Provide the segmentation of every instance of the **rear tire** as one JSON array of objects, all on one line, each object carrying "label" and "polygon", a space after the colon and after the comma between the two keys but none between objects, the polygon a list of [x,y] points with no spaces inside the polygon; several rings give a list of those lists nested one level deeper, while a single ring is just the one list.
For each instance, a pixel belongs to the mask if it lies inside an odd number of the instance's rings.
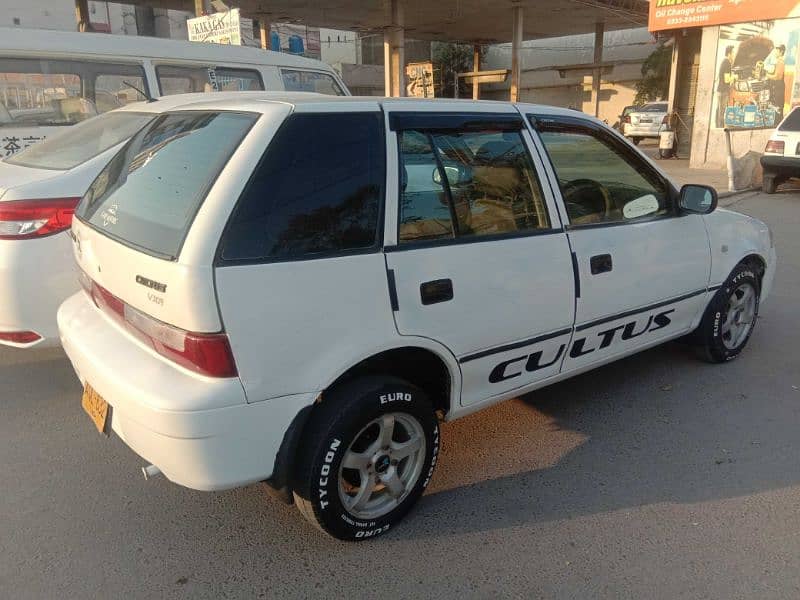
[{"label": "rear tire", "polygon": [[773,194],[776,192],[778,183],[776,175],[768,175],[765,173],[763,178],[762,187],[763,192],[767,194]]},{"label": "rear tire", "polygon": [[325,393],[323,402],[314,408],[304,432],[300,452],[295,466],[294,499],[302,515],[321,530],[338,539],[360,541],[383,534],[398,523],[419,499],[429,483],[437,461],[439,449],[439,431],[437,418],[424,392],[401,379],[393,377],[367,376],[339,385]]},{"label": "rear tire", "polygon": [[700,356],[709,362],[720,363],[735,359],[742,351],[750,339],[758,317],[760,294],[760,281],[756,270],[750,265],[740,264],[731,274],[726,282],[717,292],[707,308],[696,334]]}]

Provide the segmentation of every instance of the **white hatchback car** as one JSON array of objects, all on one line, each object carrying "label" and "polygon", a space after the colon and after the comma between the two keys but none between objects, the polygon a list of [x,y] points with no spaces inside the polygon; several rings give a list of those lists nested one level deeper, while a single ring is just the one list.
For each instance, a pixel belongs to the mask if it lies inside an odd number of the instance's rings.
[{"label": "white hatchback car", "polygon": [[774,194],[778,186],[790,179],[800,177],[800,107],[793,109],[783,120],[773,133],[767,143],[765,151],[760,160],[763,170],[763,179],[762,188],[765,193]]},{"label": "white hatchback car", "polygon": [[80,123],[0,162],[0,344],[23,348],[52,346],[59,343],[56,316],[57,308],[65,299],[79,290],[68,233],[75,207],[90,185],[123,143],[159,113],[196,101],[206,95],[199,93],[164,97],[156,101],[135,103]]},{"label": "white hatchback car", "polygon": [[734,359],[748,341],[775,274],[776,257],[769,228],[756,219],[717,208],[714,189],[688,185],[680,192],[652,163],[601,122],[570,111],[524,104],[362,98],[286,97],[282,99],[212,99],[163,114],[134,136],[99,175],[77,209],[71,233],[85,291],[68,298],[57,314],[63,345],[84,386],[83,406],[100,432],[113,432],[149,464],[144,471],[197,490],[218,490],[265,480],[294,500],[306,518],[333,536],[357,541],[385,533],[413,506],[430,481],[439,454],[439,419],[451,420],[663,342],[690,334],[709,361]]}]

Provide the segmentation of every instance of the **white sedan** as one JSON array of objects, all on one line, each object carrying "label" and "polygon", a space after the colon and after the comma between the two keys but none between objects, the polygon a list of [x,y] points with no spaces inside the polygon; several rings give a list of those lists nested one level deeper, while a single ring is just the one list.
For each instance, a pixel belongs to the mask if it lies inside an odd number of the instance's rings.
[{"label": "white sedan", "polygon": [[152,102],[135,103],[69,127],[64,131],[0,162],[0,344],[23,348],[59,345],[55,312],[62,301],[79,289],[72,259],[68,232],[75,207],[90,185],[122,144],[163,110],[174,109],[204,98],[204,94],[186,94],[164,97]]},{"label": "white sedan", "polygon": [[665,102],[652,102],[639,107],[634,108],[628,115],[624,117],[623,128],[623,134],[637,146],[643,138],[659,138],[662,127],[668,123],[668,104]]}]

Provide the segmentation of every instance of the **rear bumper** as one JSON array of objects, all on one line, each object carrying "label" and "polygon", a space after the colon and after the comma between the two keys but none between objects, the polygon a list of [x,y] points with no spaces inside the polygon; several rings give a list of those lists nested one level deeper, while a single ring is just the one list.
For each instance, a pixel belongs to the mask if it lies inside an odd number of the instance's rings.
[{"label": "rear bumper", "polygon": [[59,342],[56,313],[61,302],[79,289],[69,235],[65,232],[48,237],[18,241],[0,240],[0,331],[8,332],[33,331],[43,338],[31,344],[15,344],[0,341],[0,344],[23,348],[32,347],[57,346]]},{"label": "rear bumper", "polygon": [[760,163],[765,170],[775,173],[796,177],[800,177],[800,156],[796,157],[790,157],[775,155],[768,155],[766,154],[761,156]]},{"label": "rear bumper", "polygon": [[627,137],[649,137],[656,138],[660,137],[660,130],[661,128],[660,124],[655,126],[641,125],[626,124],[624,135]]},{"label": "rear bumper", "polygon": [[169,480],[189,488],[207,491],[236,487],[269,478],[272,474],[276,456],[285,432],[300,409],[313,402],[313,395],[288,396],[248,405],[239,378],[215,379],[193,374],[170,363],[128,336],[97,309],[84,293],[80,292],[69,298],[58,311],[58,323],[63,347],[82,382],[90,384],[111,406],[111,428],[131,449],[146,461],[157,466]]}]

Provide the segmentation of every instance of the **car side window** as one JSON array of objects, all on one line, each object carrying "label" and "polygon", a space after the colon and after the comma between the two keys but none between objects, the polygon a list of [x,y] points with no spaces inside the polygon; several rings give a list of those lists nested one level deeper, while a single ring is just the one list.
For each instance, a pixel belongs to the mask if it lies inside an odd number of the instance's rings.
[{"label": "car side window", "polygon": [[560,186],[570,225],[575,226],[609,223],[620,223],[669,215],[672,210],[669,190],[666,182],[621,142],[604,133],[587,127],[564,125],[538,127],[539,134],[550,158]]},{"label": "car side window", "polygon": [[362,251],[378,247],[380,214],[384,195],[385,161],[384,125],[380,113],[296,114],[288,118],[275,135],[230,218],[221,246],[222,261],[267,261],[312,258],[347,252]]},{"label": "car side window", "polygon": [[407,130],[399,132],[401,186],[399,220],[399,243],[409,243],[442,239],[525,233],[551,228],[542,191],[536,172],[519,131],[436,131]]}]

